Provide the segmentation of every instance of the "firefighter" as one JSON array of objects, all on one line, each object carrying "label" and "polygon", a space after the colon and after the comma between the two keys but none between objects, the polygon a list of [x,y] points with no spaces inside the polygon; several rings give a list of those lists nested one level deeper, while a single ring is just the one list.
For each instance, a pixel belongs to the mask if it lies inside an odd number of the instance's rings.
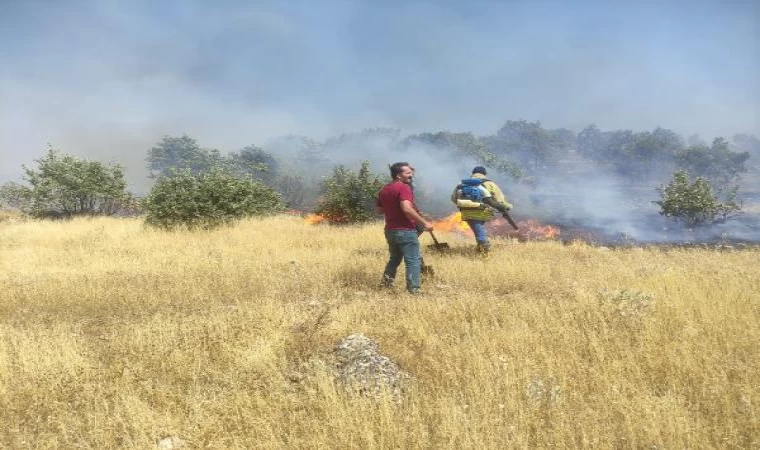
[{"label": "firefighter", "polygon": [[494,210],[499,211],[507,218],[507,213],[512,207],[497,184],[486,177],[487,173],[486,168],[482,166],[475,166],[472,171],[470,178],[464,179],[456,187],[451,196],[452,202],[457,205],[461,213],[462,220],[466,222],[475,235],[477,252],[488,253],[490,249],[490,245],[485,224],[494,217]]}]

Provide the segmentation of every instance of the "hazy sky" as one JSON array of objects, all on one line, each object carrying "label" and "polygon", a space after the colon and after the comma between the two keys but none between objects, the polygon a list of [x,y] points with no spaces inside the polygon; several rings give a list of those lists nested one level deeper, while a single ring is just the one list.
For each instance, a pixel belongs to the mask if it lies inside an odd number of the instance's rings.
[{"label": "hazy sky", "polygon": [[230,1],[0,0],[0,181],[20,177],[20,165],[40,156],[49,142],[67,152],[121,162],[129,168],[140,168],[148,147],[163,135],[190,134],[205,146],[230,151],[290,132],[316,138],[378,126],[401,128],[405,133],[444,130],[492,134],[508,119],[540,120],[546,127],[580,129],[593,122],[604,130],[623,128],[642,130],[662,126],[684,134],[700,133],[705,138],[742,132],[760,133],[760,1],[736,1],[525,2],[496,1],[298,1],[282,2]]}]

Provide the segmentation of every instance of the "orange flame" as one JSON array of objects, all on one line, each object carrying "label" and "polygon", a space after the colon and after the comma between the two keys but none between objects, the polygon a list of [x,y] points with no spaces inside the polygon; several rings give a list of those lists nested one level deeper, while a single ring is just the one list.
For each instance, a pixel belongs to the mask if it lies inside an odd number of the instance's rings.
[{"label": "orange flame", "polygon": [[[559,237],[561,233],[560,228],[550,225],[545,225],[534,219],[523,220],[518,222],[519,230],[514,230],[505,219],[498,217],[488,223],[487,228],[490,235],[497,236],[506,236],[515,238],[522,241],[529,240],[544,240],[553,239]],[[468,225],[461,217],[461,213],[457,212],[439,220],[433,221],[434,230],[445,232],[458,232],[471,236],[472,232]]]},{"label": "orange flame", "polygon": [[326,217],[319,214],[307,214],[304,219],[308,224],[312,224],[312,225],[321,223],[326,221],[327,219]]},{"label": "orange flame", "polygon": [[518,222],[519,230],[515,232],[518,238],[521,238],[527,240],[544,240],[558,238],[561,232],[559,228],[554,226],[541,224],[540,222],[534,219],[528,219],[523,221]]},{"label": "orange flame", "polygon": [[460,232],[470,234],[472,233],[467,223],[462,220],[460,212],[456,212],[442,219],[433,222],[433,226],[436,231],[449,232]]}]

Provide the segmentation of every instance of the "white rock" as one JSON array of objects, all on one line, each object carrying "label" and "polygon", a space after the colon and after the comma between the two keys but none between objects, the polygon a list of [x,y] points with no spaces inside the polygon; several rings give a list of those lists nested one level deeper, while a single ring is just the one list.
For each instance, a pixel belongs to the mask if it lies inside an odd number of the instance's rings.
[{"label": "white rock", "polygon": [[171,436],[160,439],[157,443],[157,448],[160,450],[170,450],[182,448],[184,445],[184,441],[178,437],[174,436]]}]

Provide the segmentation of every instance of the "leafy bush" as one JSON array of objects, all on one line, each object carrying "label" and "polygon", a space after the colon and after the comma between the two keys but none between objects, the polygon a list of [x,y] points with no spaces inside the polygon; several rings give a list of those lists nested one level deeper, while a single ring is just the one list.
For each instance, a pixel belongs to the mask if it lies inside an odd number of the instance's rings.
[{"label": "leafy bush", "polygon": [[204,172],[216,167],[222,167],[225,162],[223,157],[218,150],[201,148],[196,140],[186,135],[180,137],[164,136],[161,141],[149,150],[146,160],[151,177],[156,177],[167,175],[173,170],[187,169],[194,173]]},{"label": "leafy bush", "polygon": [[0,196],[4,204],[37,217],[65,217],[84,214],[105,215],[112,215],[130,204],[132,197],[126,190],[126,183],[122,166],[113,164],[108,165],[95,161],[91,161],[60,153],[50,148],[44,157],[35,161],[38,165],[37,170],[24,167],[25,177],[30,186],[7,182],[0,190]]},{"label": "leafy bush", "polygon": [[13,182],[8,182],[0,186],[0,207],[24,211],[31,209],[32,199],[32,189],[26,186]]},{"label": "leafy bush", "polygon": [[189,169],[172,171],[167,175],[159,178],[149,194],[142,202],[147,214],[146,223],[160,228],[169,229],[184,227],[191,229],[211,229],[247,216],[275,214],[285,209],[279,195],[275,191],[259,182],[251,179],[243,179],[220,169],[213,169],[207,172],[194,173]]},{"label": "leafy bush", "polygon": [[322,189],[323,195],[318,204],[317,213],[325,217],[331,223],[358,223],[372,220],[375,216],[374,212],[377,194],[384,184],[382,180],[370,171],[368,161],[363,161],[358,173],[341,165],[335,167],[332,176],[323,181]]},{"label": "leafy bush", "polygon": [[741,210],[741,206],[736,199],[736,189],[731,190],[728,194],[724,203],[714,194],[712,188],[706,179],[698,177],[691,183],[688,171],[679,170],[674,173],[673,178],[668,185],[657,188],[661,197],[661,201],[655,201],[661,208],[660,214],[681,221],[690,226],[703,225],[726,219]]}]

